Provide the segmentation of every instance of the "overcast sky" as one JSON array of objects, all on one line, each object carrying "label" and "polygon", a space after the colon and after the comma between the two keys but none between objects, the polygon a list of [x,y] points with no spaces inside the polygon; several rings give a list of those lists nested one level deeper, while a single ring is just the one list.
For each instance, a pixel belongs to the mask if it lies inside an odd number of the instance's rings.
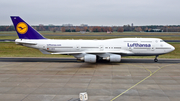
[{"label": "overcast sky", "polygon": [[37,25],[42,24],[47,25],[49,24],[60,25],[69,23],[74,25],[87,24],[91,26],[97,25],[99,26],[103,25],[104,26],[120,26],[129,24],[134,23],[135,26],[140,25],[180,25],[180,0],[0,0],[0,25],[12,25],[10,18],[11,15],[16,15],[22,17],[25,21],[31,25]]}]

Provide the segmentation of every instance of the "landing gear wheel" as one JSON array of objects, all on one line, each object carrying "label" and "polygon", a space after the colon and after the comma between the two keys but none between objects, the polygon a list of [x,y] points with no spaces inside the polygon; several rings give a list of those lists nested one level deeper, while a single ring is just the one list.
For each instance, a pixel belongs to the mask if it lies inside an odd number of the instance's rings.
[{"label": "landing gear wheel", "polygon": [[157,60],[158,55],[157,55],[154,60],[154,62],[158,62],[158,58]]},{"label": "landing gear wheel", "polygon": [[154,62],[158,62],[158,59],[154,59]]}]

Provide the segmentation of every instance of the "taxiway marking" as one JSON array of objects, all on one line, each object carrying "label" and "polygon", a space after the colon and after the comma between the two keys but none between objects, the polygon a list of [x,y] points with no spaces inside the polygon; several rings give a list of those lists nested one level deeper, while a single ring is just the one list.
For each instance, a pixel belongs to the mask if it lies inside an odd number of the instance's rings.
[{"label": "taxiway marking", "polygon": [[[150,72],[150,75],[145,78],[143,80],[140,81],[123,92],[122,93],[115,97],[111,101],[113,101],[139,84],[141,83],[153,75],[161,69],[165,67],[168,67],[168,66],[177,65],[177,64],[172,64],[172,65],[165,65],[165,66],[163,66],[158,69],[156,71],[152,73],[150,70],[144,67],[140,67],[139,65],[138,67],[143,68]],[[179,63],[178,63],[179,64]]]}]

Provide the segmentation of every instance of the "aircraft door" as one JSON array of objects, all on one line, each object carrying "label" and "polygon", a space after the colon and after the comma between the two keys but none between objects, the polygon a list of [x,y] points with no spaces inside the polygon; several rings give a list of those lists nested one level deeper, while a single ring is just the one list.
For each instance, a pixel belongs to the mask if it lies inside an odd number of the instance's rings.
[{"label": "aircraft door", "polygon": [[43,45],[43,49],[47,49],[46,45],[44,43]]},{"label": "aircraft door", "polygon": [[104,46],[102,45],[100,45],[100,51],[103,51],[104,50]]},{"label": "aircraft door", "polygon": [[129,51],[132,51],[133,49],[133,47],[129,47]]},{"label": "aircraft door", "polygon": [[152,45],[151,50],[152,51],[156,50],[155,49],[154,45]]},{"label": "aircraft door", "polygon": [[158,42],[158,40],[155,40],[152,42],[151,51],[155,51],[155,46]]},{"label": "aircraft door", "polygon": [[80,45],[76,45],[76,50],[80,50]]},{"label": "aircraft door", "polygon": [[47,50],[45,49],[47,49],[47,45],[45,44],[39,44],[38,48],[39,47],[41,49]]}]

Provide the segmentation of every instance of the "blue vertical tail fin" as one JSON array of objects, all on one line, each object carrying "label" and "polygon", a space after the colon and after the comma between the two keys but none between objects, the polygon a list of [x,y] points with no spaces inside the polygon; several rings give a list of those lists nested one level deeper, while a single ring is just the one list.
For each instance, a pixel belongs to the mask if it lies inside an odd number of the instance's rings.
[{"label": "blue vertical tail fin", "polygon": [[11,16],[11,19],[14,25],[16,31],[20,39],[47,39],[43,37],[43,36],[30,26],[22,19],[18,16]]}]

